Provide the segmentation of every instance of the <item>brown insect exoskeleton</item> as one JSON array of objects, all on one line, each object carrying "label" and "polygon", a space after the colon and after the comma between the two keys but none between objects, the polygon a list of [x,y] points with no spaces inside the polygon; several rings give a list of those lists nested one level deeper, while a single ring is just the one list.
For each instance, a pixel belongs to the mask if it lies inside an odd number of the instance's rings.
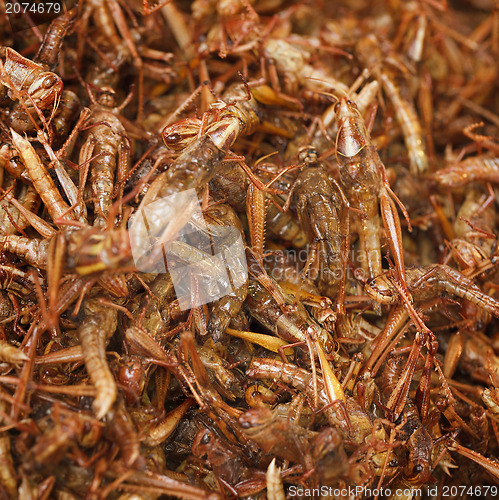
[{"label": "brown insect exoskeleton", "polygon": [[405,270],[400,221],[393,198],[398,201],[390,188],[386,175],[385,168],[375,148],[365,127],[364,121],[355,104],[344,96],[335,106],[338,123],[338,133],[336,141],[336,155],[340,168],[340,180],[351,207],[358,211],[355,218],[360,241],[361,255],[359,256],[366,278],[373,278],[382,273],[381,254],[379,208],[381,208],[381,213],[392,258],[395,264],[398,279],[403,287],[406,288]]},{"label": "brown insect exoskeleton", "polygon": [[[2,47],[0,51],[0,58],[2,62],[0,81],[4,85],[9,88],[8,95],[14,100],[18,101],[14,106],[9,116],[10,125],[19,131],[31,131],[38,126],[35,118],[40,118],[45,127],[46,125],[44,110],[50,111],[49,119],[52,119],[58,107],[63,87],[63,83],[60,77],[53,71],[58,62],[60,50],[65,36],[72,25],[76,11],[72,9],[54,20],[49,26],[39,50],[33,61],[24,57],[9,47]],[[32,116],[33,111],[37,114]]]}]

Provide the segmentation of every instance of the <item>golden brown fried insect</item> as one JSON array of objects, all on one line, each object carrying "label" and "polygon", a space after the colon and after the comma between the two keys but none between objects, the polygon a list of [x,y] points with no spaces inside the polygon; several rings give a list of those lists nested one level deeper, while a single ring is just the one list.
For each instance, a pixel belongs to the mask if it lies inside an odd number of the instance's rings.
[{"label": "golden brown fried insect", "polygon": [[298,44],[295,45],[283,39],[269,38],[264,41],[262,50],[264,57],[272,61],[278,73],[282,73],[284,91],[291,96],[296,95],[300,85],[304,86],[308,89],[323,89],[327,87],[336,89],[345,92],[349,89],[342,81],[336,79],[332,75],[321,68],[318,68],[308,64],[306,60],[307,54]]},{"label": "golden brown fried insect", "polygon": [[455,238],[451,242],[450,246],[453,251],[453,257],[464,270],[468,269],[479,268],[482,263],[493,256],[495,245],[496,236],[493,232],[495,228],[494,223],[494,214],[491,195],[487,196],[484,192],[477,188],[473,188],[468,191],[464,200],[457,214],[456,220],[453,227]]},{"label": "golden brown fried insect", "polygon": [[164,129],[162,135],[166,145],[178,149],[185,148],[191,138],[195,138],[194,130],[198,129],[203,135],[209,135],[217,148],[226,151],[231,147],[239,136],[253,133],[260,124],[262,112],[256,99],[243,86],[233,86],[224,93],[224,101],[219,101],[212,106],[213,121],[202,128],[203,122],[189,118]]},{"label": "golden brown fried insect", "polygon": [[[116,229],[107,233],[87,226],[83,228],[70,231],[62,231],[62,236],[66,241],[67,252],[63,267],[69,270],[74,270],[79,274],[84,276],[98,273],[107,269],[118,269],[121,265],[129,264],[131,254],[130,243],[125,231]],[[51,239],[40,239],[14,235],[7,235],[2,238],[3,249],[16,255],[35,267],[43,269],[47,267],[48,252]],[[52,236],[54,240],[60,238],[61,234],[54,231]]]},{"label": "golden brown fried insect", "polygon": [[[307,339],[317,340],[327,354],[332,354],[334,344],[328,332],[313,320],[303,305],[299,302],[295,307],[293,298],[284,292],[278,284],[268,277],[268,281],[272,284],[274,294],[271,294],[259,280],[250,278],[246,303],[249,314],[271,332],[276,334],[284,340],[291,343],[302,342],[307,343]],[[277,301],[274,295],[280,296],[281,302]]]},{"label": "golden brown fried insect", "polygon": [[[243,211],[247,202],[248,189],[251,185],[254,189],[258,189],[254,185],[250,184],[250,180],[242,167],[235,162],[224,162],[224,163],[210,182],[210,193],[217,199],[221,199],[239,212]],[[306,237],[301,227],[293,215],[288,211],[283,211],[276,207],[285,203],[278,196],[260,189],[265,195],[265,210],[266,214],[265,219],[265,231],[276,237],[290,243],[294,248],[303,248],[306,244]],[[273,181],[269,177],[268,182]],[[272,171],[276,176],[277,172]]]},{"label": "golden brown fried insect", "polygon": [[194,404],[194,400],[189,397],[186,401],[167,414],[163,420],[156,425],[147,430],[147,434],[144,443],[148,446],[156,446],[164,442],[173,432],[182,418],[183,418],[187,410]]},{"label": "golden brown fried insect", "polygon": [[[132,33],[139,36],[139,32],[128,25],[123,11],[118,1],[110,0],[104,4],[90,0],[86,0],[81,7],[81,19],[78,25],[78,41],[77,52],[78,64],[81,64],[81,58],[84,46],[88,38],[88,24],[91,16],[94,23],[98,28],[102,39],[98,40],[100,45],[104,45],[104,52],[97,48],[91,39],[89,42],[98,53],[100,59],[97,66],[103,68],[101,72],[92,71],[96,78],[92,78],[91,82],[99,87],[108,86],[115,88],[114,83],[110,83],[110,78],[116,83],[118,79],[116,74],[118,69],[127,59],[131,59],[138,74],[138,121],[141,121],[143,104],[144,65]],[[104,86],[99,84],[105,82]]]},{"label": "golden brown fried insect", "polygon": [[346,98],[341,98],[335,107],[338,123],[338,132],[336,146],[336,155],[340,168],[340,180],[352,208],[357,209],[359,213],[356,218],[361,250],[359,260],[367,278],[373,278],[381,273],[380,227],[378,203],[379,203],[389,245],[395,265],[400,283],[405,287],[405,270],[400,222],[394,202],[391,198],[393,194],[389,187],[383,163],[371,141],[363,120],[355,104]]},{"label": "golden brown fried insect", "polygon": [[[407,462],[404,468],[404,473],[408,482],[415,485],[425,484],[431,475],[432,469],[432,464],[431,453],[433,445],[432,439],[426,428],[422,423],[416,405],[409,399],[405,405],[404,409],[399,417],[402,423],[399,431],[398,438],[404,442],[408,453]],[[387,401],[392,396],[392,392],[395,390],[398,378],[402,375],[404,362],[402,356],[393,356],[387,359],[382,372],[379,376],[379,384]]]},{"label": "golden brown fried insect", "polygon": [[53,71],[59,61],[59,56],[65,36],[71,28],[76,14],[76,8],[68,10],[61,15],[55,18],[48,27],[41,45],[35,57],[35,61],[44,65]]},{"label": "golden brown fried insect", "polygon": [[224,441],[213,432],[208,429],[204,429],[199,431],[194,440],[192,447],[192,451],[193,455],[203,460],[206,460],[217,477],[219,477],[231,485],[237,484],[242,479],[250,478],[250,471],[239,449],[235,446]]},{"label": "golden brown fried insect", "polygon": [[[213,247],[220,250],[218,257],[212,258],[213,254],[197,248],[185,242],[175,241],[169,245],[168,254],[171,258],[170,265],[172,269],[177,263],[188,266],[187,277],[192,286],[188,295],[184,293],[180,298],[183,304],[187,303],[203,317],[196,324],[202,334],[212,333],[214,340],[219,341],[230,321],[239,313],[247,292],[247,276],[242,243],[238,240],[241,231],[231,225],[227,226],[228,232],[221,226],[209,225],[207,229],[207,234],[211,239]],[[206,319],[203,305],[220,296],[219,290],[223,285],[225,292],[222,298],[215,300],[211,317]],[[221,210],[220,214],[226,215],[229,207],[220,206]],[[222,254],[226,261],[221,258]]]},{"label": "golden brown fried insect", "polygon": [[16,207],[12,201],[14,197],[7,193],[5,197],[10,203],[2,202],[1,206],[3,207],[2,233],[6,234],[14,234],[27,228],[31,224],[23,214],[25,209],[26,213],[33,213],[37,212],[41,204],[41,200],[35,189],[32,185],[26,186],[23,185],[19,194],[15,199],[18,202],[23,206],[23,210]]},{"label": "golden brown fried insect", "polygon": [[336,186],[331,181],[325,168],[318,160],[318,153],[312,148],[304,148],[300,154],[300,159],[304,164],[300,171],[293,187],[293,192],[296,199],[296,209],[301,226],[306,231],[312,254],[316,252],[318,259],[318,281],[320,289],[331,297],[337,296],[341,307],[343,307],[344,291],[344,281],[346,273],[346,258],[348,246],[348,206],[343,206],[343,211],[338,208],[345,204]]},{"label": "golden brown fried insect", "polygon": [[441,187],[457,188],[476,181],[499,183],[499,158],[489,158],[482,156],[479,157],[471,157],[464,160],[455,165],[450,166],[440,170],[432,176]]},{"label": "golden brown fried insect", "polygon": [[33,185],[49,212],[53,220],[68,218],[72,218],[72,215],[69,211],[69,206],[63,201],[62,197],[35,150],[29,141],[11,129],[13,143],[21,156],[26,167]]},{"label": "golden brown fried insect", "polygon": [[104,435],[112,441],[116,443],[120,449],[123,461],[126,466],[133,467],[140,455],[140,446],[139,437],[131,418],[122,402],[118,401],[114,405],[107,413],[107,420],[108,424],[104,430]]},{"label": "golden brown fried insect", "polygon": [[59,106],[51,123],[51,128],[54,139],[54,144],[58,147],[62,146],[63,143],[70,134],[72,125],[73,125],[80,110],[80,101],[77,95],[72,90],[63,90],[60,99]]},{"label": "golden brown fried insect", "polygon": [[109,339],[115,332],[117,325],[117,309],[103,305],[98,298],[85,300],[82,308],[80,325],[78,329],[78,334],[86,367],[91,380],[96,389],[97,393],[93,406],[97,419],[102,419],[110,410],[117,396],[116,383],[107,363],[105,348]]},{"label": "golden brown fried insect", "polygon": [[2,60],[1,79],[1,83],[10,89],[8,95],[13,99],[19,99],[27,109],[32,109],[36,106],[40,109],[46,109],[53,105],[58,98],[62,90],[63,86],[61,78],[56,74],[46,70],[45,65],[34,62],[24,57],[10,47],[2,47],[0,53],[0,59]]},{"label": "golden brown fried insect", "polygon": [[47,125],[42,111],[51,109],[50,118],[52,118],[58,106],[63,86],[62,80],[57,74],[52,72],[57,65],[63,41],[72,24],[77,9],[70,9],[53,21],[49,26],[38,51],[33,61],[25,58],[8,48],[2,47],[2,51],[8,50],[10,52],[5,54],[5,62],[2,71],[6,71],[4,84],[10,88],[9,95],[18,101],[14,105],[9,115],[9,123],[20,132],[25,131],[31,131],[38,126],[36,117],[32,115],[31,111],[35,111],[42,124]]},{"label": "golden brown fried insect", "polygon": [[61,407],[56,406],[51,416],[46,418],[43,423],[46,428],[44,433],[39,436],[36,443],[29,451],[25,467],[29,468],[45,466],[54,468],[60,461],[64,459],[65,453],[70,446],[77,444],[84,446],[93,446],[98,442],[101,437],[101,424],[92,417],[74,412]]},{"label": "golden brown fried insect", "polygon": [[[358,405],[354,398],[346,397],[346,407],[347,413],[344,414],[332,405],[322,380],[317,380],[319,402],[330,425],[338,429],[343,436],[360,444],[372,432],[372,424],[370,418]],[[274,359],[253,358],[246,375],[251,378],[275,380],[280,381],[308,394],[309,399],[314,400],[314,382],[312,374],[294,365]]]},{"label": "golden brown fried insect", "polygon": [[212,383],[216,383],[218,389],[224,396],[226,398],[233,401],[238,398],[242,397],[243,393],[240,382],[238,379],[230,369],[227,361],[219,356],[213,349],[202,346],[198,346],[197,349],[199,356],[209,375]]},{"label": "golden brown fried insect", "polygon": [[[291,274],[290,279],[296,278],[295,283],[283,280],[278,282],[282,289],[287,293],[295,297],[295,300],[301,300],[304,305],[306,305],[313,318],[320,324],[324,326],[327,330],[332,331],[338,316],[333,310],[333,302],[328,296],[321,296],[314,284],[303,280],[302,276],[295,268],[295,275]],[[272,271],[276,271],[275,267]]]},{"label": "golden brown fried insect", "polygon": [[155,339],[161,338],[162,334],[166,332],[170,319],[165,314],[166,306],[172,301],[174,294],[174,286],[171,277],[169,273],[160,273],[149,286],[149,290],[147,290],[133,299],[129,308],[133,315],[138,318],[139,325]]},{"label": "golden brown fried insect", "polygon": [[165,470],[163,474],[148,470],[143,471],[137,470],[131,471],[127,468],[114,467],[111,476],[117,478],[122,476],[127,472],[127,479],[119,487],[120,490],[131,491],[140,493],[145,491],[153,494],[166,495],[183,498],[187,500],[218,500],[222,497],[216,493],[207,491],[198,487],[186,484],[186,477],[182,474],[179,475],[171,471]]},{"label": "golden brown fried insect", "polygon": [[[407,268],[406,272],[408,288],[416,300],[424,300],[441,296],[445,293],[459,297],[467,300],[495,316],[499,316],[499,303],[492,297],[482,292],[472,281],[458,271],[448,266],[436,264],[432,266]],[[379,303],[392,304],[398,301],[399,294],[388,272],[377,277],[367,283],[365,289],[367,294]]]},{"label": "golden brown fried insect", "polygon": [[[159,196],[165,196],[191,188],[200,189],[214,176],[221,167],[221,161],[234,143],[241,136],[251,134],[260,126],[264,124],[264,110],[246,86],[234,85],[224,93],[224,101],[219,101],[212,106],[213,110],[206,114],[208,123],[200,131],[201,135],[191,141],[189,145],[177,159],[167,172],[158,176],[151,188],[154,197]],[[167,144],[185,148],[192,136],[193,119],[186,119],[184,128],[178,123],[166,128],[163,132],[163,138]],[[265,187],[242,160],[238,161],[255,185],[261,189]],[[286,130],[279,130],[283,135],[289,136],[290,132]],[[153,197],[146,202],[152,201]]]},{"label": "golden brown fried insect", "polygon": [[[176,377],[184,383],[189,389],[202,409],[212,418],[216,420],[224,435],[232,442],[236,442],[236,437],[238,442],[244,444],[251,450],[256,450],[255,446],[251,443],[241,431],[236,422],[236,418],[240,415],[241,411],[231,407],[224,402],[218,392],[210,382],[207,372],[197,352],[192,332],[184,331],[181,336],[181,343],[185,352],[179,352],[181,365],[180,370],[176,373]],[[187,363],[190,358],[191,364]]]},{"label": "golden brown fried insect", "polygon": [[[34,292],[36,287],[35,283],[37,278],[31,271],[23,271],[13,266],[3,265],[0,268],[0,288],[4,290],[8,290],[22,297],[30,294]],[[41,280],[37,282],[41,284]]]},{"label": "golden brown fried insect", "polygon": [[[92,113],[87,125],[89,129],[86,135],[86,140],[80,155],[80,163],[84,164],[89,161],[90,179],[94,201],[94,227],[102,228],[114,221],[108,221],[113,195],[115,193],[115,184],[114,179],[116,174],[122,194],[123,188],[122,184],[128,172],[128,158],[130,154],[130,146],[125,129],[118,116],[121,110],[127,104],[127,100],[120,106],[116,106],[114,91],[106,87],[91,107]],[[85,177],[81,175],[80,181],[82,185]],[[80,190],[85,186],[81,185]]]},{"label": "golden brown fried insect", "polygon": [[464,367],[472,379],[485,384],[491,384],[495,387],[499,381],[498,377],[499,359],[495,354],[492,346],[488,344],[486,340],[482,338],[474,332],[463,332],[460,353],[455,353],[455,362]]},{"label": "golden brown fried insect", "polygon": [[316,476],[318,485],[322,485],[331,486],[337,483],[338,479],[343,476],[347,476],[349,472],[349,467],[348,458],[344,448],[344,444],[340,434],[337,430],[331,427],[327,427],[311,440],[308,452],[310,454],[314,469],[314,476]]},{"label": "golden brown fried insect", "polygon": [[293,423],[274,414],[271,410],[266,407],[256,407],[242,414],[239,418],[239,423],[242,428],[244,433],[252,440],[256,442],[265,453],[272,453],[282,459],[292,461],[290,462],[304,461],[305,450],[308,444],[311,433],[300,426]]},{"label": "golden brown fried insect", "polygon": [[356,50],[363,63],[370,68],[374,68],[374,73],[382,85],[384,90],[391,101],[395,114],[403,134],[405,142],[408,152],[411,172],[415,175],[425,173],[428,169],[428,160],[424,138],[417,114],[411,99],[403,96],[400,88],[395,81],[395,76],[388,70],[380,68],[381,60],[383,56],[379,46],[379,42],[373,34],[360,40],[357,45]]}]

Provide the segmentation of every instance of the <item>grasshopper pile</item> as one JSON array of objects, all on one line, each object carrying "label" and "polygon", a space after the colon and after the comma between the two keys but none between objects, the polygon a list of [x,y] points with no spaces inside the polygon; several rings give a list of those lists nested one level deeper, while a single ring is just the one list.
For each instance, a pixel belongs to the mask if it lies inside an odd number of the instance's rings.
[{"label": "grasshopper pile", "polygon": [[49,23],[35,25],[24,13],[25,31],[10,25],[8,2],[0,6],[0,464],[0,499],[98,500],[343,498],[348,499],[496,498],[499,485],[499,277],[498,269],[499,97],[499,11],[493,0],[360,0],[331,2],[318,0],[142,0],[80,0]]}]

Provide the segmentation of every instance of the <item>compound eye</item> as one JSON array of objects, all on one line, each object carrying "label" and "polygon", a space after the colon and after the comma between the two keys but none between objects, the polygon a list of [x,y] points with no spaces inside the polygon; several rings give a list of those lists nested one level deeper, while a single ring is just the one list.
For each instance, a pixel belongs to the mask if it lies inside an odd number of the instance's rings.
[{"label": "compound eye", "polygon": [[209,433],[205,433],[200,442],[202,443],[200,444],[209,444],[211,441],[211,437]]},{"label": "compound eye", "polygon": [[333,341],[331,339],[327,338],[324,344],[324,348],[325,348],[327,354],[329,354],[334,351],[335,347],[335,345]]},{"label": "compound eye", "polygon": [[48,89],[52,87],[56,84],[57,80],[57,79],[55,75],[50,75],[50,76],[45,77],[42,85],[44,89]]},{"label": "compound eye", "polygon": [[413,467],[413,474],[415,478],[417,476],[423,471],[424,467],[422,465],[418,464]]},{"label": "compound eye", "polygon": [[348,100],[347,102],[350,107],[354,110],[358,112],[358,108],[356,103],[354,101]]},{"label": "compound eye", "polygon": [[182,137],[179,133],[173,133],[166,135],[164,138],[165,141],[168,145],[171,144],[175,145],[181,141]]}]

